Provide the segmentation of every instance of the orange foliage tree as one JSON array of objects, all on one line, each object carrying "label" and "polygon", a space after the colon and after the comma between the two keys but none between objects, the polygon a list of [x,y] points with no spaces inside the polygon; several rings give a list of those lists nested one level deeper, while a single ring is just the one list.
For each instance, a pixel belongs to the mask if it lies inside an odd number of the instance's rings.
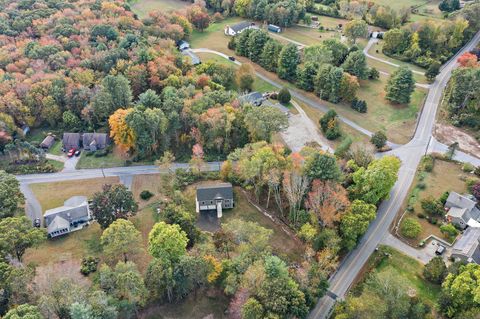
[{"label": "orange foliage tree", "polygon": [[133,107],[128,109],[118,109],[109,117],[110,135],[113,139],[116,145],[117,145],[124,150],[128,150],[132,148],[135,144],[135,135],[132,129],[126,123],[125,119],[128,114],[133,111]]}]

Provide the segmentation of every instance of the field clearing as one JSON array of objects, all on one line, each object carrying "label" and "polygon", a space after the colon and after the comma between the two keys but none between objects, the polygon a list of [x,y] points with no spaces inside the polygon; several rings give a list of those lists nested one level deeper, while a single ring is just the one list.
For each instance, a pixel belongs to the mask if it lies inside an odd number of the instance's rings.
[{"label": "field clearing", "polygon": [[420,72],[426,72],[426,69],[423,68],[408,62],[401,61],[397,59],[391,58],[382,53],[383,43],[384,42],[380,40],[380,41],[373,45],[371,47],[368,52],[371,55],[384,60],[397,64],[401,66],[406,66],[412,70]]},{"label": "field clearing", "polygon": [[[171,181],[170,175],[162,174],[147,174],[143,175],[136,175],[133,177],[132,186],[131,188],[135,199],[138,202],[140,209],[160,200],[165,200],[166,198],[164,195],[166,191],[165,188],[165,182]],[[140,193],[145,190],[150,191],[153,195],[150,199],[146,201],[140,198]]]},{"label": "field clearing", "polygon": [[185,8],[193,3],[187,1],[173,0],[136,0],[131,6],[133,12],[137,14],[141,18],[148,17],[149,12],[157,10],[163,11],[173,11]]},{"label": "field clearing", "polygon": [[295,26],[288,28],[284,28],[280,34],[277,34],[269,32],[270,36],[279,40],[282,42],[289,42],[279,37],[282,37],[290,39],[306,45],[318,45],[324,40],[332,38],[340,39],[340,34],[336,31],[321,31],[312,28],[300,26]]},{"label": "field clearing", "polygon": [[101,191],[103,185],[108,184],[115,184],[119,183],[118,177],[108,177],[106,178],[90,179],[66,181],[47,183],[41,183],[29,184],[32,190],[42,207],[43,211],[57,207],[62,206],[65,200],[73,196],[84,196],[91,197],[96,192]]},{"label": "field clearing", "polygon": [[229,55],[233,55],[233,51],[228,49],[227,45],[231,37],[224,34],[224,30],[225,26],[229,25],[233,25],[240,22],[246,20],[239,17],[232,17],[219,22],[210,24],[208,28],[201,32],[197,30],[194,30],[190,38],[190,46],[193,48],[206,48],[224,53]]},{"label": "field clearing", "polygon": [[[395,72],[395,71],[399,68],[382,62],[377,60],[372,59],[367,57],[367,65],[370,67],[375,67],[377,70],[385,72],[389,74],[389,75]],[[418,73],[413,73],[413,77],[416,83],[425,84],[429,84],[429,83],[424,75],[416,74]]]},{"label": "field clearing", "polygon": [[[409,203],[414,208],[413,212],[407,212],[404,217],[412,218],[418,221],[422,227],[422,231],[418,238],[407,240],[411,245],[415,246],[423,239],[432,234],[444,239],[444,235],[440,232],[439,225],[433,225],[423,218],[417,216],[418,213],[424,213],[421,207],[421,200],[431,197],[438,199],[445,191],[454,191],[461,194],[467,192],[467,187],[465,181],[468,177],[472,177],[474,175],[463,172],[460,164],[436,159],[432,172],[426,172],[423,182],[427,187],[423,190],[419,189],[417,186],[420,181],[419,176],[421,173],[417,171],[415,178],[415,182],[410,186],[409,195],[402,206],[401,213],[405,211]],[[411,199],[412,194],[416,194],[415,199]],[[441,217],[439,217],[439,222],[441,222]]]}]

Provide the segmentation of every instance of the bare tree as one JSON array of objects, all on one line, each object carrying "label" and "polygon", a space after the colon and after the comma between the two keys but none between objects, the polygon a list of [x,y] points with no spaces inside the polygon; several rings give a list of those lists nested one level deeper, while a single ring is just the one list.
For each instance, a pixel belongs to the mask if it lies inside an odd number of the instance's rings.
[{"label": "bare tree", "polygon": [[334,223],[340,220],[349,204],[350,204],[348,199],[346,190],[337,183],[333,181],[326,181],[314,180],[312,184],[312,191],[308,193],[307,206],[310,209],[318,216],[323,226],[332,227]]},{"label": "bare tree", "polygon": [[294,225],[298,223],[298,212],[307,189],[309,185],[309,181],[308,177],[303,175],[297,170],[293,170],[289,171],[285,171],[283,181],[283,188],[288,201],[290,206],[290,212],[292,216]]}]

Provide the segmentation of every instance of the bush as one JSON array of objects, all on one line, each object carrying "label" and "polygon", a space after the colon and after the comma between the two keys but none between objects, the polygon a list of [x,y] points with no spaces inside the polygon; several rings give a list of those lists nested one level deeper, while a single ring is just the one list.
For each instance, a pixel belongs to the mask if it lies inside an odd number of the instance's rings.
[{"label": "bush", "polygon": [[339,126],[337,113],[333,110],[329,110],[319,121],[322,131],[329,140],[333,140],[339,137],[341,134]]},{"label": "bush", "polygon": [[473,172],[475,170],[475,166],[469,163],[464,163],[462,167],[462,170],[465,172]]},{"label": "bush", "polygon": [[422,182],[419,182],[416,187],[420,189],[421,190],[427,189],[425,188],[427,187],[426,183]]},{"label": "bush", "polygon": [[424,199],[421,202],[421,206],[425,213],[429,215],[443,216],[445,212],[442,203],[438,200],[435,199],[431,197]]},{"label": "bush", "polygon": [[423,213],[419,213],[418,212],[417,217],[421,219],[425,219],[426,217]]},{"label": "bush", "polygon": [[287,104],[289,103],[291,99],[291,95],[288,89],[286,88],[282,88],[278,94],[278,101],[282,104]]},{"label": "bush", "polygon": [[94,154],[94,152],[90,151],[84,151],[84,155],[87,157],[93,156]]},{"label": "bush", "polygon": [[305,223],[305,224],[301,226],[299,233],[298,231],[298,236],[303,240],[308,243],[312,241],[315,237],[317,233],[317,230],[309,223]]},{"label": "bush", "polygon": [[345,137],[335,150],[334,155],[340,158],[342,158],[346,155],[350,148],[353,142],[351,137],[349,136]]},{"label": "bush", "polygon": [[434,166],[434,157],[430,155],[426,155],[422,157],[421,164],[421,168],[423,171],[430,172],[433,170]]},{"label": "bush", "polygon": [[104,150],[99,150],[94,153],[94,156],[98,158],[99,157],[104,157],[108,155],[108,150],[106,149],[102,149]]},{"label": "bush", "polygon": [[145,201],[150,199],[154,194],[147,190],[143,190],[140,194],[140,198]]},{"label": "bush", "polygon": [[91,256],[87,257],[82,259],[82,260],[80,272],[84,275],[86,276],[91,273],[96,271],[99,261],[99,259],[95,257]]},{"label": "bush", "polygon": [[405,237],[413,239],[418,237],[420,234],[422,230],[420,223],[416,220],[412,218],[406,218],[402,221],[401,226],[401,234]]},{"label": "bush", "polygon": [[444,261],[443,261],[442,257],[438,256],[433,258],[424,266],[423,272],[424,278],[431,282],[437,284],[441,284],[445,278],[448,273],[447,268]]},{"label": "bush", "polygon": [[377,132],[373,134],[370,141],[377,149],[381,149],[385,146],[387,141],[387,137],[385,133],[381,131],[377,131]]},{"label": "bush", "polygon": [[442,205],[443,206],[444,206],[446,202],[449,195],[449,191],[446,191],[440,196],[439,201]]},{"label": "bush", "polygon": [[354,98],[351,103],[351,108],[359,112],[360,113],[366,113],[367,111],[367,105],[366,101],[357,99],[358,98]]},{"label": "bush", "polygon": [[458,231],[453,224],[450,223],[446,225],[442,225],[440,228],[440,231],[444,234],[446,238],[452,239],[456,237],[457,236],[459,232]]},{"label": "bush", "polygon": [[369,79],[374,80],[379,79],[380,74],[378,70],[376,68],[372,67],[369,71],[368,76]]}]

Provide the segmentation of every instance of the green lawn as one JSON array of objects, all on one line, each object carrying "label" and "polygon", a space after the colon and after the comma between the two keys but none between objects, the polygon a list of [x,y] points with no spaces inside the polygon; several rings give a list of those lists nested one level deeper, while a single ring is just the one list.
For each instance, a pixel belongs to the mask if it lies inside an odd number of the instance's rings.
[{"label": "green lawn", "polygon": [[86,156],[85,152],[82,152],[81,156],[77,164],[76,168],[79,169],[102,168],[116,167],[125,166],[125,159],[119,156],[113,152],[111,152],[105,156],[101,157],[95,157],[94,155]]},{"label": "green lawn", "polygon": [[391,271],[401,277],[408,286],[415,289],[418,297],[431,306],[434,306],[437,302],[441,287],[438,285],[433,284],[425,280],[422,274],[424,266],[416,260],[409,257],[390,247],[385,247],[385,246],[373,254],[370,259],[370,263],[384,253],[386,252],[390,255],[385,258],[373,268],[372,272],[382,273],[381,272]]},{"label": "green lawn", "polygon": [[62,149],[62,141],[58,140],[54,143],[54,144],[47,152],[54,155],[61,155],[63,154]]},{"label": "green lawn", "polygon": [[172,0],[135,0],[131,6],[133,12],[137,14],[141,18],[148,16],[149,12],[157,10],[163,11],[169,11],[182,9],[186,7],[192,3],[188,1]]},{"label": "green lawn", "polygon": [[[383,42],[381,39],[377,44],[373,45],[372,46],[369,51],[371,55],[379,58],[396,64],[402,66],[406,66],[413,70],[420,72],[425,72],[426,70],[425,69],[411,63],[401,61],[397,59],[391,58],[382,53]],[[377,52],[378,49],[378,54]]]},{"label": "green lawn", "polygon": [[227,48],[227,44],[231,38],[224,34],[224,30],[225,26],[235,24],[245,20],[245,19],[238,17],[231,17],[219,22],[210,24],[208,28],[201,32],[195,29],[190,37],[190,44],[192,48],[206,48],[217,51],[230,55],[234,52]]},{"label": "green lawn", "polygon": [[59,161],[48,159],[47,158],[47,163],[52,164],[56,171],[61,171],[64,167],[64,163]]}]

